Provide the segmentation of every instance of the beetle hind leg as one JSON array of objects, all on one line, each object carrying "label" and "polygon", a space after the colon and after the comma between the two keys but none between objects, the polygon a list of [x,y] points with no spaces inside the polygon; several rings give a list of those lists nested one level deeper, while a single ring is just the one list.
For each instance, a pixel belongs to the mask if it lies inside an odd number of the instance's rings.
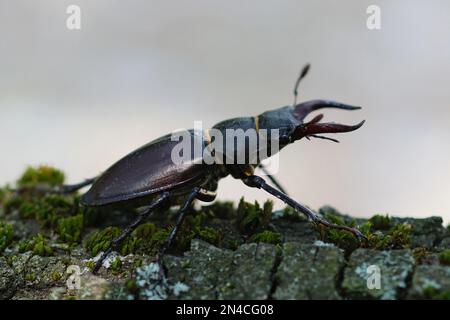
[{"label": "beetle hind leg", "polygon": [[73,193],[77,191],[86,186],[93,184],[97,178],[98,177],[94,177],[94,178],[87,179],[84,181],[76,184],[68,185],[64,185],[59,189],[56,191],[63,194],[68,194]]},{"label": "beetle hind leg", "polygon": [[107,257],[113,250],[117,250],[124,239],[128,236],[147,218],[153,213],[155,208],[165,201],[170,195],[167,191],[166,193],[164,193],[157,199],[153,202],[140,214],[136,220],[131,223],[126,229],[124,229],[120,236],[116,238],[112,241],[110,246],[101,256],[97,261],[93,269],[94,275],[99,270],[103,263],[103,262]]},{"label": "beetle hind leg", "polygon": [[[98,177],[93,177],[95,178],[86,179],[86,180],[76,184],[67,185],[63,185],[58,187],[53,188],[49,186],[46,185],[33,187],[31,191],[35,191],[39,193],[58,194],[70,194],[75,192],[81,189],[86,186],[93,184],[97,178]],[[29,189],[27,188],[20,188],[16,189],[13,189],[14,192],[19,193],[20,193]]]}]

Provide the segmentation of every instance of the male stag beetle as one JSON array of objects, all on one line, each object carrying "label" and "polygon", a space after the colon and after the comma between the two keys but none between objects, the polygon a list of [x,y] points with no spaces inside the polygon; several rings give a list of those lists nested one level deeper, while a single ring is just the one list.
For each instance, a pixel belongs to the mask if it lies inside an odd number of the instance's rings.
[{"label": "male stag beetle", "polygon": [[[331,228],[346,230],[359,238],[365,238],[357,229],[333,224],[321,218],[308,208],[289,197],[274,178],[268,175],[277,188],[272,187],[261,177],[254,174],[254,169],[260,165],[261,158],[252,164],[246,163],[233,164],[225,163],[214,163],[210,165],[198,160],[182,163],[174,163],[171,154],[177,142],[172,140],[169,134],[147,144],[129,154],[114,164],[102,174],[97,177],[75,185],[65,185],[60,192],[73,192],[92,184],[91,188],[81,197],[80,203],[88,207],[124,205],[135,207],[147,206],[139,215],[111,244],[109,249],[104,252],[94,267],[94,274],[100,268],[104,259],[114,250],[118,248],[122,241],[158,207],[164,203],[171,203],[175,199],[184,199],[177,215],[176,222],[167,239],[161,247],[157,256],[157,262],[162,268],[162,258],[174,239],[187,211],[195,199],[207,202],[214,200],[218,182],[222,178],[230,174],[236,179],[240,180],[249,187],[261,189],[278,198],[296,210],[304,214],[312,223]],[[264,129],[277,129],[279,133],[279,149],[300,139],[313,137],[337,141],[317,134],[351,132],[361,127],[364,122],[351,126],[333,123],[321,123],[322,113],[308,122],[303,121],[310,112],[324,108],[331,108],[347,110],[355,110],[361,108],[327,100],[314,100],[298,104],[296,102],[298,85],[310,68],[307,64],[301,72],[294,89],[294,104],[265,112],[255,117],[244,117],[225,120],[212,127],[224,133],[228,129],[255,129],[256,131]],[[189,134],[194,142],[199,140],[205,149],[212,143],[207,129],[200,132],[189,130]],[[268,157],[279,150],[269,150]],[[248,150],[237,149],[236,153]]]}]

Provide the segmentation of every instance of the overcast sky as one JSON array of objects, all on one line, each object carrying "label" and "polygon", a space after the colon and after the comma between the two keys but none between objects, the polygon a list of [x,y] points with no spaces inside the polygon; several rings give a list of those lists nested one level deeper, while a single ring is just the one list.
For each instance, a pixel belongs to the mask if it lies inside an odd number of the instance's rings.
[{"label": "overcast sky", "polygon": [[[299,100],[326,98],[363,106],[359,112],[325,111],[325,120],[354,124],[366,118],[366,125],[358,131],[340,136],[340,145],[318,140],[298,142],[282,151],[279,178],[294,198],[315,208],[328,203],[354,216],[370,216],[376,213],[415,216],[441,215],[450,222],[450,62],[450,1],[390,1],[322,1],[280,0],[226,1],[204,0],[179,1],[47,0],[0,0],[0,145],[1,151],[0,184],[14,181],[28,164],[51,164],[63,169],[72,183],[95,175],[135,148],[175,129],[192,127],[195,120],[202,120],[206,127],[229,117],[253,115],[292,103],[292,87],[301,66],[309,61],[312,65],[311,72],[301,85]],[[244,195],[248,200],[269,198],[261,191],[248,189],[240,182],[228,178],[220,184],[219,199],[237,199]],[[68,30],[66,9],[71,3],[81,7],[81,30]],[[366,9],[371,3],[381,7],[381,30],[368,30]]]}]

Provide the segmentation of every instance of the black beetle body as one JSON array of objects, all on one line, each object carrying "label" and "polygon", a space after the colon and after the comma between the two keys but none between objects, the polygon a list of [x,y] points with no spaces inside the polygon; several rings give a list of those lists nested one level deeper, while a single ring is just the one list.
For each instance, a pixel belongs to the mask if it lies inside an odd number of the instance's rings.
[{"label": "black beetle body", "polygon": [[[171,135],[166,135],[151,142],[132,152],[114,164],[95,180],[90,190],[81,197],[81,204],[87,206],[98,206],[111,205],[125,203],[130,206],[136,206],[156,194],[164,191],[176,189],[184,190],[185,186],[193,184],[202,185],[206,175],[203,166],[192,163],[188,163],[181,166],[173,163],[171,159],[171,154],[172,148],[178,143],[171,140]],[[198,135],[192,134],[193,139],[198,139]],[[199,159],[193,159],[194,162]]]},{"label": "black beetle body", "polygon": [[[230,174],[237,178],[243,177],[240,169],[236,170],[234,165],[223,165],[217,164],[212,165],[198,164],[202,161],[197,157],[193,157],[191,162],[180,165],[175,165],[171,159],[172,148],[179,142],[170,140],[172,135],[168,134],[153,141],[132,152],[114,164],[95,180],[90,190],[81,197],[81,204],[85,206],[100,206],[118,204],[124,202],[131,206],[135,206],[140,203],[145,203],[145,199],[163,191],[179,190],[178,195],[189,193],[190,189],[185,186],[196,185],[202,187],[209,184],[217,185],[217,180]],[[300,124],[292,115],[292,107],[283,107],[275,110],[266,112],[256,117],[242,117],[225,120],[212,127],[221,131],[224,137],[227,129],[237,130],[258,129],[280,129],[280,135],[287,134]],[[194,134],[194,130],[189,130],[192,138],[192,144],[201,143],[205,149],[209,142],[204,133]],[[244,152],[236,148],[236,153]]]},{"label": "black beetle body", "polygon": [[[264,158],[269,157],[291,143],[304,137],[311,137],[335,140],[317,135],[323,133],[336,133],[353,131],[361,127],[364,121],[354,126],[350,126],[332,123],[321,123],[322,115],[318,115],[308,122],[303,121],[310,112],[324,108],[331,108],[347,110],[355,110],[360,108],[326,100],[314,100],[265,112],[257,116],[236,118],[220,122],[211,128],[222,134],[224,148],[221,152],[225,155],[224,162],[218,161],[211,164],[205,164],[202,154],[196,154],[192,148],[190,160],[176,164],[170,155],[179,141],[173,141],[172,135],[167,135],[153,141],[132,152],[114,164],[98,177],[76,185],[63,187],[65,192],[75,191],[86,185],[93,185],[81,198],[81,204],[89,207],[96,206],[148,206],[143,213],[116,239],[112,243],[110,247],[97,262],[93,272],[98,270],[106,256],[114,249],[141,223],[146,219],[157,206],[172,199],[185,198],[174,227],[158,255],[158,263],[162,263],[161,258],[171,243],[193,200],[211,201],[215,198],[218,180],[230,174],[235,178],[243,181],[247,186],[264,190],[305,215],[314,223],[351,232],[358,237],[364,237],[358,230],[344,226],[336,225],[318,217],[313,211],[297,202],[287,195],[273,177],[269,177],[279,189],[272,187],[260,177],[254,174],[254,170]],[[232,157],[250,152],[246,161],[256,154],[256,161],[240,163],[231,162],[227,150],[226,133],[228,129],[245,131],[251,129],[259,133],[268,132],[263,140],[259,134],[257,138],[258,142],[256,150],[248,150],[245,143],[239,147],[233,142],[234,147]],[[210,150],[218,138],[210,136],[213,130],[194,131],[189,129],[188,134],[193,145],[200,145],[202,151]],[[213,154],[215,159],[220,158],[221,154],[215,150]],[[298,82],[307,72],[308,67],[303,70]],[[270,133],[275,129],[277,134]]]}]

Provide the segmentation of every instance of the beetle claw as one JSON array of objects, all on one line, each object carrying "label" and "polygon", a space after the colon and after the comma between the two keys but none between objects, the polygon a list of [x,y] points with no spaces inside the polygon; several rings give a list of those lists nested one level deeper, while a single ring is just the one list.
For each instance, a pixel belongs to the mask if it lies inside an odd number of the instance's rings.
[{"label": "beetle claw", "polygon": [[102,267],[104,261],[112,251],[112,248],[108,248],[105,252],[103,252],[99,259],[96,262],[92,271],[93,274],[97,274],[98,270]]},{"label": "beetle claw", "polygon": [[315,219],[312,219],[312,222],[317,225],[322,225],[328,228],[346,231],[352,234],[357,238],[361,244],[362,240],[368,241],[368,238],[360,231],[358,229],[346,226],[334,224],[329,222],[329,221],[323,219],[316,216],[315,215]]}]

